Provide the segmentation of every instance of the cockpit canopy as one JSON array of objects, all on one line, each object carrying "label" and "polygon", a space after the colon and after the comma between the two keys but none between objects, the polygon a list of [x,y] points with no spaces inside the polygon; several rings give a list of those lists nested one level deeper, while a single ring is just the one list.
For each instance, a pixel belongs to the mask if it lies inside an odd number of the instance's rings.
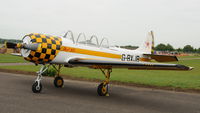
[{"label": "cockpit canopy", "polygon": [[76,41],[73,34],[71,31],[67,31],[69,32],[66,32],[64,36],[62,37],[70,39],[74,44],[81,44],[89,46],[98,47],[109,48],[109,43],[107,38],[103,38],[99,43],[99,41],[97,37],[98,36],[92,35],[88,40],[86,37],[84,33],[80,33],[77,38]]}]

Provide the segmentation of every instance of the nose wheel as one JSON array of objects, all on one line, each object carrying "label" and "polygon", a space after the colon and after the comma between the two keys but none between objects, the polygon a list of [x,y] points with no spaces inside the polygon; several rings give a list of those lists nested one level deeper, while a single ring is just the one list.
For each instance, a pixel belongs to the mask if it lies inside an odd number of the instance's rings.
[{"label": "nose wheel", "polygon": [[37,80],[32,86],[32,91],[35,93],[40,93],[42,89],[42,84],[37,82]]}]

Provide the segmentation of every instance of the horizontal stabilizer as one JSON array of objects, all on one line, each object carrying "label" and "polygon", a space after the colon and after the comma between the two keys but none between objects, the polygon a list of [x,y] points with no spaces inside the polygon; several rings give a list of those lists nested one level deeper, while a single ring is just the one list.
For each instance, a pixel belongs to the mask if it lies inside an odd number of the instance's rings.
[{"label": "horizontal stabilizer", "polygon": [[143,54],[149,57],[151,57],[151,59],[153,59],[159,62],[169,62],[178,61],[177,57],[175,56],[161,55],[147,54]]}]

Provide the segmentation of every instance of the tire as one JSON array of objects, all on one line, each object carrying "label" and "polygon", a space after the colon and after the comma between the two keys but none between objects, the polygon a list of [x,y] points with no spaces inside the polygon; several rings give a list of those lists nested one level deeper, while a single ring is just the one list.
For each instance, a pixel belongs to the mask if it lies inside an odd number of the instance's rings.
[{"label": "tire", "polygon": [[106,96],[108,93],[108,85],[107,85],[103,87],[103,83],[99,84],[99,85],[97,89],[97,92],[99,96]]},{"label": "tire", "polygon": [[32,89],[33,93],[40,93],[42,89],[42,84],[40,82],[39,86],[41,87],[38,87],[38,82],[37,81],[32,85]]},{"label": "tire", "polygon": [[58,88],[62,88],[64,85],[64,81],[62,77],[56,77],[54,80],[54,86]]}]

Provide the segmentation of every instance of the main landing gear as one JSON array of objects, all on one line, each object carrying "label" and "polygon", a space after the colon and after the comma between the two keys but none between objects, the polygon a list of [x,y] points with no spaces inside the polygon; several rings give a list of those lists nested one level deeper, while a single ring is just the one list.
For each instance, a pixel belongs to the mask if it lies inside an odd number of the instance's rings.
[{"label": "main landing gear", "polygon": [[53,65],[54,69],[58,70],[57,71],[57,74],[54,80],[54,85],[56,88],[60,88],[64,87],[64,81],[62,77],[60,75],[60,70],[63,65],[60,64],[60,66],[59,64],[57,69],[55,65]]},{"label": "main landing gear", "polygon": [[[37,76],[38,75],[35,81],[32,86],[32,89],[33,93],[40,93],[42,89],[42,85],[41,82],[42,78],[42,74],[51,66],[49,64],[48,66],[42,65],[43,66],[39,69],[41,70],[37,72]],[[64,81],[62,77],[60,75],[60,70],[63,65],[58,65],[58,67],[57,69],[55,65],[52,65],[54,69],[55,68],[57,72],[57,74],[54,80],[54,86],[58,88],[62,88],[64,85]]]},{"label": "main landing gear", "polygon": [[100,69],[105,76],[106,79],[100,84],[99,85],[97,89],[97,92],[99,96],[109,96],[108,90],[108,86],[110,79],[110,73],[112,72],[112,68],[104,69],[100,68]]}]

